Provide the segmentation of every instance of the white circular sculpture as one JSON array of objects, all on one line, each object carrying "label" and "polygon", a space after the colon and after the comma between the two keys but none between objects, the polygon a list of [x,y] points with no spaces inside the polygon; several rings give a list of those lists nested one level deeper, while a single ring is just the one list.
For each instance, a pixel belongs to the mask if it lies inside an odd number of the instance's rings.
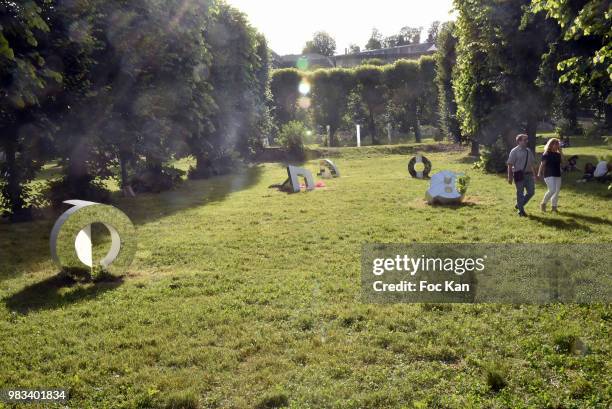
[{"label": "white circular sculpture", "polygon": [[326,179],[340,177],[340,173],[337,167],[331,160],[327,159],[323,159],[319,161],[320,172],[316,175]]},{"label": "white circular sculpture", "polygon": [[430,183],[430,187],[426,193],[426,197],[429,204],[453,204],[460,203],[464,197],[464,193],[459,192],[457,189],[457,178],[464,175],[446,170],[444,170],[432,176]]},{"label": "white circular sculpture", "polygon": [[[136,250],[135,229],[131,221],[125,214],[115,207],[93,202],[78,200],[71,200],[63,202],[73,206],[59,217],[53,227],[50,238],[50,249],[53,260],[62,270],[69,273],[76,272],[85,272],[90,273],[100,268],[110,273],[117,274],[124,272],[131,264]],[[91,235],[91,226],[95,223],[99,223],[105,226],[110,233],[111,241],[110,250],[102,259],[96,262],[93,259],[93,255]]]}]

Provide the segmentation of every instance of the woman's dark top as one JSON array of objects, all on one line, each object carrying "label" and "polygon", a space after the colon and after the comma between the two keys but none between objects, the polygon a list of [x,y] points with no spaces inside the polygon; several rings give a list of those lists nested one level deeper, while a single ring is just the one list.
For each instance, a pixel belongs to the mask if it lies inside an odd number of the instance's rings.
[{"label": "woman's dark top", "polygon": [[561,155],[556,152],[547,152],[542,155],[542,160],[544,163],[544,177],[561,177]]}]

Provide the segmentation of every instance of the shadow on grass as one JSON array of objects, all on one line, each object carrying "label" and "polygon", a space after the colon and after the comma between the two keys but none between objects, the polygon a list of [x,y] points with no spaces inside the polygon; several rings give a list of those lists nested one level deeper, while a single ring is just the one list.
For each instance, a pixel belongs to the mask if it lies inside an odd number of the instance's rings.
[{"label": "shadow on grass", "polygon": [[247,189],[258,183],[262,174],[262,166],[252,166],[231,174],[200,180],[188,180],[175,189],[156,194],[140,194],[134,198],[120,198],[117,204],[131,219],[136,225],[145,223],[174,214],[187,209],[223,201],[232,193]]},{"label": "shadow on grass", "polygon": [[442,208],[457,209],[461,208],[478,207],[479,205],[480,204],[468,201],[461,201],[463,202],[455,203],[444,204],[436,203],[430,204],[426,202],[426,204],[432,207],[437,208]]},{"label": "shadow on grass", "polygon": [[9,310],[23,314],[33,311],[58,308],[82,301],[92,299],[105,292],[117,288],[123,284],[123,277],[109,277],[97,282],[80,282],[62,273],[59,273],[39,283],[30,285],[18,292],[4,299],[5,305]]},{"label": "shadow on grass", "polygon": [[37,220],[31,222],[8,224],[0,224],[0,282],[19,275],[35,266],[50,260],[49,239],[54,220]]},{"label": "shadow on grass", "polygon": [[371,145],[359,147],[351,146],[310,148],[307,152],[307,160],[311,160],[326,157],[344,157],[348,158],[358,156],[368,157],[374,155],[378,156],[395,155],[413,155],[417,153],[437,153],[460,152],[465,151],[466,147],[462,145],[440,142],[424,142],[419,144],[412,142],[410,144],[404,143],[389,145]]},{"label": "shadow on grass", "polygon": [[[590,155],[578,155],[577,170],[570,172],[562,172],[562,178],[561,195],[563,195],[563,190],[572,191],[576,193],[606,198],[611,196],[607,183],[603,183],[592,181],[585,183],[576,183],[577,180],[582,179],[584,167],[586,163],[597,164],[599,160],[596,156]],[[536,196],[538,191],[546,192],[547,188],[545,183],[539,179],[536,183]],[[506,172],[505,172],[495,174],[500,178],[500,184],[508,186]],[[537,154],[538,164],[537,162],[536,171],[540,160],[541,154]],[[514,185],[511,185],[512,189],[514,189]]]},{"label": "shadow on grass", "polygon": [[581,230],[587,232],[592,232],[591,228],[583,224],[578,223],[577,221],[572,219],[566,220],[555,218],[543,217],[531,214],[529,214],[528,219],[536,221],[546,226],[566,230]]},{"label": "shadow on grass", "polygon": [[466,164],[473,164],[479,161],[479,158],[472,156],[466,155],[456,160],[457,163]]},{"label": "shadow on grass", "polygon": [[[262,173],[262,168],[258,166],[241,169],[232,174],[219,176],[204,180],[187,180],[175,189],[157,194],[141,194],[133,198],[118,198],[111,203],[126,213],[135,225],[143,224],[187,209],[225,200],[232,193],[249,188],[258,182]],[[10,224],[0,223],[0,281],[15,277],[36,268],[40,264],[50,260],[49,239],[51,229],[59,213],[49,214],[49,219],[37,220],[30,222]],[[68,210],[67,206],[60,211]]]},{"label": "shadow on grass", "polygon": [[612,226],[612,220],[607,219],[602,217],[585,215],[573,212],[559,211],[560,215],[569,217],[582,220],[590,223],[603,225]]}]

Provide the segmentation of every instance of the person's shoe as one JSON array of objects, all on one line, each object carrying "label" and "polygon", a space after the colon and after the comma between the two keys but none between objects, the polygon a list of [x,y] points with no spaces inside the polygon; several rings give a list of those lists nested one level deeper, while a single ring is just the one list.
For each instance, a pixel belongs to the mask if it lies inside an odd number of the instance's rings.
[{"label": "person's shoe", "polygon": [[519,210],[518,213],[519,217],[526,217],[528,216],[526,212],[523,210]]},{"label": "person's shoe", "polygon": [[557,207],[555,206],[552,207],[552,212],[554,213],[558,213]]},{"label": "person's shoe", "polygon": [[[541,203],[540,206],[540,208],[542,212],[546,212],[546,203]],[[553,212],[554,210],[556,208],[553,208]]]}]

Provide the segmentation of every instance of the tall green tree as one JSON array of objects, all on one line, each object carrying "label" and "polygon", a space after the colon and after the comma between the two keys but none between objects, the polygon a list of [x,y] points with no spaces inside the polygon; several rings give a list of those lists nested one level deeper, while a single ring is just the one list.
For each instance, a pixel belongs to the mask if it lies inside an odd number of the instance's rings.
[{"label": "tall green tree", "polygon": [[312,87],[312,109],[315,121],[320,127],[330,126],[330,146],[338,146],[338,141],[336,137],[336,132],[340,128],[342,121],[347,109],[349,96],[354,88],[355,82],[353,71],[345,69],[335,68],[337,69],[320,69],[313,72],[309,77]]},{"label": "tall green tree", "polygon": [[236,149],[246,154],[251,128],[255,122],[256,112],[264,102],[262,98],[256,98],[262,90],[262,86],[257,75],[262,63],[261,57],[257,52],[259,46],[257,32],[249,25],[245,15],[238,10],[221,2],[212,24],[206,34],[213,54],[210,80],[213,90],[214,100],[219,109],[213,117],[214,130],[211,141],[213,149],[207,152],[198,168],[205,168],[204,176],[229,172],[231,161],[231,152]]},{"label": "tall green tree", "polygon": [[515,133],[524,132],[528,134],[531,148],[535,146],[535,135],[537,123],[547,111],[550,103],[550,96],[536,81],[539,71],[542,55],[546,52],[549,41],[548,28],[542,19],[524,24],[523,18],[529,2],[525,0],[509,2],[498,0],[477,1],[473,0],[455,0],[455,6],[459,14],[456,25],[459,42],[457,52],[457,77],[453,80],[462,132],[471,139],[473,154],[478,154],[478,143],[489,145],[502,138],[509,143]]},{"label": "tall green tree", "polygon": [[313,35],[313,39],[308,41],[305,45],[302,52],[304,54],[313,53],[318,54],[329,57],[334,55],[336,50],[336,42],[333,38],[329,33],[323,31],[319,31]]},{"label": "tall green tree", "polygon": [[41,16],[42,8],[34,1],[13,2],[9,1],[0,1],[0,81],[2,85],[0,103],[0,149],[4,152],[5,160],[0,166],[2,201],[9,210],[11,219],[15,221],[28,220],[31,216],[27,202],[30,194],[25,184],[34,177],[36,171],[41,165],[41,153],[42,141],[47,136],[41,126],[45,120],[44,113],[39,109],[51,87],[62,80],[61,74],[49,67],[39,47],[39,42],[49,30],[49,26]]},{"label": "tall green tree", "polygon": [[[89,194],[95,190],[93,183],[96,176],[109,176],[109,164],[113,161],[112,140],[121,141],[124,146],[129,139],[123,129],[115,126],[121,119],[120,115],[114,115],[114,102],[121,103],[115,90],[121,67],[121,55],[106,35],[111,24],[118,23],[109,21],[115,12],[116,2],[91,1],[87,2],[61,2],[45,9],[45,18],[51,26],[45,50],[54,57],[49,61],[62,67],[64,79],[61,89],[57,90],[52,103],[46,105],[46,112],[56,125],[55,145],[59,161],[63,168],[64,176],[62,182],[53,184],[52,191],[54,205],[67,198],[100,199]],[[116,110],[125,115],[125,105]],[[124,94],[134,97],[134,93],[130,91]]]},{"label": "tall green tree", "polygon": [[430,26],[428,29],[427,34],[426,42],[429,43],[436,43],[437,41],[440,30],[440,21],[434,21]]},{"label": "tall green tree", "polygon": [[367,50],[371,50],[380,49],[383,47],[383,36],[381,32],[376,28],[373,28],[372,31],[370,38],[365,46],[366,51]]},{"label": "tall green tree", "polygon": [[[258,59],[255,70],[255,77],[256,81],[253,96],[253,103],[251,120],[247,142],[249,151],[248,154],[251,155],[263,149],[263,139],[272,135],[274,129],[274,125],[271,111],[273,104],[273,98],[270,87],[271,81],[271,53],[265,37],[262,33],[256,33],[256,40],[257,44],[255,52]],[[240,149],[243,155],[246,155],[243,149]]]},{"label": "tall green tree", "polygon": [[436,86],[436,62],[433,56],[423,56],[418,60],[420,77],[420,90],[418,106],[419,117],[422,122],[426,124],[435,126],[438,122],[438,112],[437,108],[438,96],[438,90]]},{"label": "tall green tree", "polygon": [[532,4],[532,12],[541,13],[558,24],[561,32],[559,40],[560,46],[565,51],[558,54],[557,68],[560,72],[559,81],[578,87],[582,96],[593,99],[600,110],[604,114],[607,128],[612,128],[612,6],[608,0],[534,0]]},{"label": "tall green tree", "polygon": [[379,66],[360,66],[355,69],[356,91],[366,109],[368,132],[372,139],[373,144],[379,144],[377,128],[376,124],[379,117],[385,112],[387,92],[386,90],[383,71]]},{"label": "tall green tree", "polygon": [[217,0],[186,2],[179,0],[96,0],[63,2],[50,0],[28,0],[19,2],[0,2],[0,90],[3,97],[0,103],[0,149],[5,159],[1,165],[2,208],[8,208],[15,218],[27,216],[28,183],[43,160],[53,155],[63,168],[63,179],[51,183],[50,197],[53,201],[68,198],[92,199],[104,190],[100,179],[115,176],[115,164],[119,169],[120,186],[129,188],[131,182],[167,187],[179,179],[170,165],[172,159],[190,154],[196,157],[197,170],[214,174],[225,170],[234,151],[246,157],[261,145],[261,136],[270,129],[269,52],[265,39],[251,27],[243,14]]},{"label": "tall green tree", "polygon": [[407,26],[402,28],[398,34],[389,36],[384,39],[383,46],[388,48],[393,47],[420,43],[422,27],[411,27]]},{"label": "tall green tree", "polygon": [[[179,150],[186,151],[185,142],[201,141],[210,133],[212,112],[214,108],[209,81],[211,54],[204,39],[204,32],[210,20],[210,4],[204,1],[179,7],[179,1],[139,0],[131,2],[98,0],[87,2],[65,2],[49,10],[55,36],[53,44],[65,65],[70,68],[65,85],[57,99],[57,112],[53,115],[63,136],[57,140],[58,151],[65,170],[64,183],[54,185],[55,196],[86,198],[95,191],[95,178],[112,176],[111,165],[119,164],[121,187],[129,187],[132,174],[140,173],[139,179],[161,186],[167,174],[166,165]],[[86,48],[82,44],[93,44]]]},{"label": "tall green tree", "polygon": [[360,52],[361,50],[360,46],[356,44],[350,44],[348,48],[348,49],[349,54],[356,54]]},{"label": "tall green tree", "polygon": [[421,75],[418,62],[411,60],[398,60],[394,64],[387,67],[385,71],[385,82],[390,92],[392,104],[396,105],[401,110],[408,129],[413,131],[417,142],[421,142],[421,134],[419,112],[419,101],[422,91]]},{"label": "tall green tree", "polygon": [[286,123],[296,120],[297,106],[297,102],[299,95],[299,87],[302,77],[298,69],[288,68],[286,69],[279,69],[272,72],[270,85],[273,101],[273,110],[272,114],[278,127],[282,127]]},{"label": "tall green tree", "polygon": [[453,74],[457,59],[456,54],[457,40],[454,22],[446,22],[441,25],[437,41],[437,51],[435,55],[437,68],[436,73],[436,84],[438,88],[439,104],[438,102],[439,126],[442,133],[457,143],[462,140],[460,127],[457,118],[457,106],[454,91],[452,85]]}]

